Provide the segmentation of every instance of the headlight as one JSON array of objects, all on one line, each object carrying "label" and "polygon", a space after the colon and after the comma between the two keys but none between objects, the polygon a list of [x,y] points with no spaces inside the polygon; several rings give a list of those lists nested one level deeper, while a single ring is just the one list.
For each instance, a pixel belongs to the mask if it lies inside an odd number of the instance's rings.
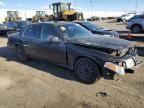
[{"label": "headlight", "polygon": [[106,68],[121,75],[124,75],[125,74],[125,70],[124,67],[118,65],[111,62],[107,62],[104,64],[104,68]]}]

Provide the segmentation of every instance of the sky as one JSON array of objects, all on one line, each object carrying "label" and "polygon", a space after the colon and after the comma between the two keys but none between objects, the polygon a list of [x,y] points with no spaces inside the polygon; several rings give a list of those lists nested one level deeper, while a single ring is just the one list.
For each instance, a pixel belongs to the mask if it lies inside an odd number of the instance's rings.
[{"label": "sky", "polygon": [[11,9],[49,9],[49,5],[50,5],[55,2],[70,2],[72,3],[72,7],[75,8],[75,6],[77,10],[81,10],[81,11],[83,10],[88,11],[86,10],[91,11],[89,10],[98,11],[96,10],[101,11],[109,11],[107,10],[112,11],[135,11],[135,9],[138,11],[144,11],[144,0],[0,0],[0,8]]}]

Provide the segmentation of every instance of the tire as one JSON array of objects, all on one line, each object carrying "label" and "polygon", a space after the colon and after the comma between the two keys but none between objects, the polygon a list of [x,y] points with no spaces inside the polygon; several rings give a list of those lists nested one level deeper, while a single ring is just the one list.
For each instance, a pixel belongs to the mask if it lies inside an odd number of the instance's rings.
[{"label": "tire", "polygon": [[80,58],[82,59],[77,60],[76,64],[75,62],[75,66],[74,70],[77,78],[81,81],[88,84],[91,84],[98,80],[99,80],[100,76],[98,67],[96,63],[89,59],[85,58]]},{"label": "tire", "polygon": [[16,55],[18,59],[19,60],[23,62],[27,61],[28,59],[28,57],[25,52],[23,47],[19,46],[16,46]]},{"label": "tire", "polygon": [[142,32],[142,29],[140,25],[134,25],[132,28],[132,32],[134,33],[138,33]]},{"label": "tire", "polygon": [[121,22],[121,20],[119,19],[117,19],[117,22]]}]

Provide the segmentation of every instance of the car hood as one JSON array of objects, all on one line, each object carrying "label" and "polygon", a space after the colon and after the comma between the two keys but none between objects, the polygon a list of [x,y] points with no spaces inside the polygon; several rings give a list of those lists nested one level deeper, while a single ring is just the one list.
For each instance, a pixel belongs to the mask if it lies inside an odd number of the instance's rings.
[{"label": "car hood", "polygon": [[85,46],[99,47],[102,48],[111,49],[116,51],[120,51],[124,49],[128,48],[134,45],[132,42],[125,40],[117,38],[109,37],[103,37],[99,35],[94,35],[90,36],[84,37],[79,37],[71,39],[70,40],[71,43],[77,44]]},{"label": "car hood", "polygon": [[99,33],[105,35],[103,34],[108,35],[117,35],[118,33],[112,30],[107,30],[103,28],[99,29],[92,30],[93,33]]}]

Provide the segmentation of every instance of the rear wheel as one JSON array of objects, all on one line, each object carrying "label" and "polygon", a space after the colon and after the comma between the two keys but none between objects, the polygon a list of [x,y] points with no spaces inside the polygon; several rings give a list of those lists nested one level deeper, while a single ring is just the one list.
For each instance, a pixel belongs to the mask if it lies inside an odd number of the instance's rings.
[{"label": "rear wheel", "polygon": [[28,60],[28,57],[25,52],[23,47],[19,46],[17,46],[16,49],[16,53],[17,57],[20,61],[24,62]]},{"label": "rear wheel", "polygon": [[132,32],[135,33],[139,33],[143,30],[142,29],[140,25],[134,25],[132,28]]},{"label": "rear wheel", "polygon": [[82,82],[90,84],[95,82],[96,81],[100,78],[99,71],[97,64],[91,60],[86,58],[82,58],[78,60],[75,64],[75,73],[79,80],[83,81]]}]

